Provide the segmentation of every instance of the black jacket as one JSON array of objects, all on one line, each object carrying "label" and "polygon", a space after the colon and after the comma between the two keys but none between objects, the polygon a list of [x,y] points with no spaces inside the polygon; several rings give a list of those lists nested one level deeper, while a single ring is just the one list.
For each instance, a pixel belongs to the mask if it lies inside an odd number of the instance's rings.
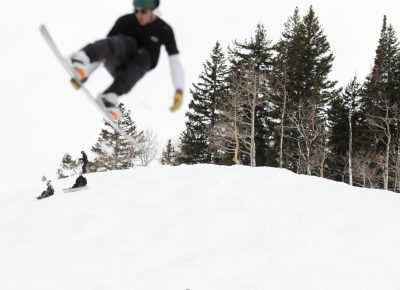
[{"label": "black jacket", "polygon": [[136,16],[132,13],[119,18],[107,36],[114,36],[120,34],[134,38],[137,43],[139,48],[144,48],[151,55],[151,68],[153,68],[157,65],[159,58],[161,46],[164,45],[169,55],[174,55],[179,53],[176,43],[174,33],[171,27],[159,17],[151,23],[145,26],[141,26],[138,22]]},{"label": "black jacket", "polygon": [[75,183],[72,188],[82,187],[87,185],[87,179],[81,175],[82,176],[80,176],[77,178]]},{"label": "black jacket", "polygon": [[88,163],[88,159],[86,154],[84,153],[82,153],[82,158],[79,159],[82,160],[84,164],[87,164]]},{"label": "black jacket", "polygon": [[48,185],[46,192],[46,196],[50,196],[54,194],[54,189],[52,185],[50,185],[52,184]]}]

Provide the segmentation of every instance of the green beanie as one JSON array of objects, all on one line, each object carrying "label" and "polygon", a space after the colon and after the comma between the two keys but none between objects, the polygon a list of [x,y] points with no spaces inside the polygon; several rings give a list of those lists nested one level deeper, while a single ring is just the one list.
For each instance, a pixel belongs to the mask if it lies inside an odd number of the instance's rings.
[{"label": "green beanie", "polygon": [[138,8],[147,9],[154,9],[156,8],[155,1],[153,0],[133,0],[133,3],[134,7]]}]

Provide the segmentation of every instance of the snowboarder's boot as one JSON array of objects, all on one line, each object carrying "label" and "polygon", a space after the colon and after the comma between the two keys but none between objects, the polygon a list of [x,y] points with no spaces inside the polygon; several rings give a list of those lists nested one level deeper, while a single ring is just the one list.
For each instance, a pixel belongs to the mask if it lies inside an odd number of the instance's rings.
[{"label": "snowboarder's boot", "polygon": [[[73,54],[70,58],[71,65],[79,79],[79,81],[83,84],[87,80],[89,75],[90,59],[85,52],[81,50]],[[80,87],[80,85],[76,80],[72,79],[71,80],[72,85],[77,89],[81,88]]]},{"label": "snowboarder's boot", "polygon": [[104,94],[100,94],[97,98],[97,100],[99,104],[109,115],[114,121],[118,121],[121,117],[121,113],[118,107],[118,95],[114,93],[102,93]]}]

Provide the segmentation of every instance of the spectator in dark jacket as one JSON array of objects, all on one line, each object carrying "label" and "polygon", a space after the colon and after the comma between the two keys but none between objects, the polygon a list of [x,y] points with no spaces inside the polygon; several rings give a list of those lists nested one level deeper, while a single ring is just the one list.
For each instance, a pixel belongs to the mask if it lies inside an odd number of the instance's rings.
[{"label": "spectator in dark jacket", "polygon": [[87,173],[87,170],[88,160],[87,156],[84,151],[81,151],[82,156],[83,157],[78,160],[81,160],[83,162],[82,171],[83,174]]}]

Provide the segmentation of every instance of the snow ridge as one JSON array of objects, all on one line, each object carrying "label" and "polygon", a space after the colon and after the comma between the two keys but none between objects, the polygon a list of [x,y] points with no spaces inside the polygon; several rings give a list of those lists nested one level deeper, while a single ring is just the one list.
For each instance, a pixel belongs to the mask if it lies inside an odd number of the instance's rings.
[{"label": "snow ridge", "polygon": [[73,185],[74,178],[54,182],[55,196],[41,201],[34,200],[43,188],[35,188],[2,194],[0,198],[0,289],[80,290],[93,289],[198,290],[239,290],[252,289],[297,290],[398,289],[400,250],[400,236],[398,224],[400,219],[400,196],[389,192],[352,188],[344,184],[313,177],[299,176],[285,170],[268,168],[228,167],[199,165],[173,167],[159,166],[87,175],[89,190],[63,194],[61,189]]}]

